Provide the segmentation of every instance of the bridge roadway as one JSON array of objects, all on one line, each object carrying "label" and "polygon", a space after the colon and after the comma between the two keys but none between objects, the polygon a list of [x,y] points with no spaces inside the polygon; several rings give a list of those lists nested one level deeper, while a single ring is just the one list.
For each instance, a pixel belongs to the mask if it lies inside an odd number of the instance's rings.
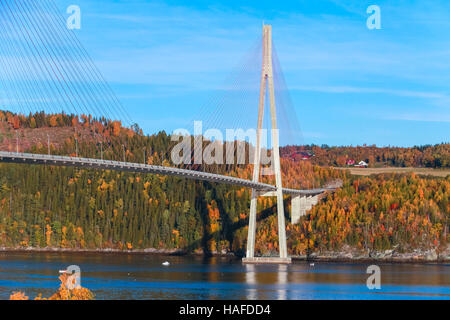
[{"label": "bridge roadway", "polygon": [[[267,192],[276,191],[276,187],[272,185],[263,183],[256,183],[252,181],[229,176],[195,171],[170,167],[106,160],[50,155],[22,153],[4,152],[0,150],[0,162],[24,164],[46,165],[72,167],[77,167],[87,169],[91,168],[95,169],[121,171],[153,174],[182,177],[187,179],[200,180],[239,186],[251,188],[263,192]],[[299,190],[283,188],[283,193],[298,196],[315,196],[323,193],[327,191],[334,191],[336,188],[327,188],[304,190]]]}]

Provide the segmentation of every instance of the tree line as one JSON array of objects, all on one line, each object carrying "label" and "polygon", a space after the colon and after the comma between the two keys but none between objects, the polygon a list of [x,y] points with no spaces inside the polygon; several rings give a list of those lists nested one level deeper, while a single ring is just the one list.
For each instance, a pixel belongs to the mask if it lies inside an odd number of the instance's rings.
[{"label": "tree line", "polygon": [[327,145],[318,146],[314,145],[304,146],[287,146],[281,149],[281,155],[286,158],[290,158],[299,161],[302,159],[302,155],[313,155],[309,160],[314,164],[322,166],[330,166],[345,167],[350,159],[357,163],[364,160],[371,167],[382,167],[386,166],[401,167],[416,167],[439,168],[450,168],[450,143],[440,143],[442,144],[409,147],[411,148],[391,147],[361,146],[355,146],[331,147]]},{"label": "tree line", "polygon": [[[243,188],[164,176],[43,166],[0,164],[0,247],[36,247],[133,250],[150,248],[182,250],[188,252],[202,251],[206,253],[229,252],[243,254],[245,250],[250,199],[250,190]],[[335,193],[326,195],[296,226],[289,223],[290,202],[287,196],[284,203],[287,221],[288,247],[291,254],[302,254],[339,249],[346,245],[366,250],[384,250],[396,247],[408,252],[417,248],[440,248],[448,245],[450,206],[450,178],[423,178],[413,174],[384,174],[367,177],[354,177],[347,172],[317,165],[313,162],[295,161],[287,157],[282,159],[283,179],[284,185],[291,188],[315,188],[337,180],[343,181],[343,187]],[[52,152],[66,155],[74,150],[76,135],[82,132],[88,137],[77,142],[81,154],[101,156],[98,141],[104,144],[103,155],[120,161],[123,155],[122,145],[126,145],[126,160],[158,164],[168,164],[167,151],[172,143],[169,136],[163,132],[150,136],[144,136],[138,126],[127,128],[108,120],[96,120],[88,117],[61,116],[53,129],[78,127],[60,146],[53,146]],[[274,254],[278,246],[275,198],[259,198],[258,203],[258,221],[256,251],[260,254]],[[248,179],[252,174],[251,166],[222,166],[216,169],[224,173]],[[50,121],[53,115],[44,115],[40,118],[33,114],[37,127],[28,130],[51,127]],[[3,113],[10,129],[14,131],[14,123],[8,123],[16,115]],[[30,152],[47,152],[45,146],[34,146]],[[272,182],[270,177],[264,177],[264,182]]]}]

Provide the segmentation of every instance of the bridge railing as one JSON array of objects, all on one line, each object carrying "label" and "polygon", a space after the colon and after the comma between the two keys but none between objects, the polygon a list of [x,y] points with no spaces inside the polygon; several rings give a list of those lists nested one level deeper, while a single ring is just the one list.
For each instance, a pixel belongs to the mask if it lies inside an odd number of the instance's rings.
[{"label": "bridge railing", "polygon": [[[73,166],[85,168],[95,168],[107,170],[128,171],[184,177],[191,179],[248,187],[261,191],[276,191],[276,187],[272,185],[263,183],[256,183],[252,181],[244,179],[222,175],[177,168],[118,161],[87,158],[37,154],[8,152],[0,151],[0,161],[4,162],[38,164],[50,164],[60,166]],[[305,190],[300,190],[283,188],[283,193],[293,195],[315,196],[326,192],[336,190],[336,188],[325,188]]]}]

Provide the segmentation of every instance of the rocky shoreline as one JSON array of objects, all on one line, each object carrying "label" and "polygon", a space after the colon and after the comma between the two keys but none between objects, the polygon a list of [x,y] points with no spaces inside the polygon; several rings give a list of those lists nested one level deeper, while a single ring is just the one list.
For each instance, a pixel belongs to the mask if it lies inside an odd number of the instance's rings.
[{"label": "rocky shoreline", "polygon": [[8,247],[0,247],[0,252],[27,252],[58,253],[95,253],[104,254],[111,253],[118,254],[122,253],[129,254],[149,254],[172,255],[182,255],[186,254],[183,250],[177,249],[158,249],[152,248],[144,249],[126,250],[114,249],[110,248],[94,249],[86,249],[66,248],[44,247],[46,248],[26,247],[18,247],[14,248]]},{"label": "rocky shoreline", "polygon": [[[424,250],[417,249],[412,252],[406,253],[397,252],[395,249],[375,252],[359,251],[347,247],[338,252],[333,251],[318,253],[313,253],[309,255],[293,255],[291,259],[301,261],[343,262],[362,262],[417,263],[450,263],[450,245],[445,251],[439,252],[436,249]],[[144,254],[167,255],[181,255],[204,256],[206,255],[201,249],[191,253],[187,253],[180,249],[162,249],[150,248],[146,249],[124,250],[107,248],[105,249],[84,249],[62,248],[54,248],[50,247],[44,248],[25,247],[15,248],[0,247],[0,252],[31,252],[54,253],[77,253],[100,254]],[[228,256],[237,257],[233,252],[215,252],[210,255],[214,256]]]},{"label": "rocky shoreline", "polygon": [[299,256],[297,257],[293,256],[293,259],[316,261],[333,261],[364,262],[368,262],[372,261],[383,262],[412,262],[416,263],[420,262],[431,263],[429,262],[440,263],[446,263],[450,262],[450,246],[445,249],[446,250],[440,252],[435,249],[424,250],[420,249],[416,249],[411,252],[399,252],[395,249],[393,249],[382,251],[367,251],[355,250],[349,247],[344,247],[342,251],[336,252],[313,253],[308,256]]}]

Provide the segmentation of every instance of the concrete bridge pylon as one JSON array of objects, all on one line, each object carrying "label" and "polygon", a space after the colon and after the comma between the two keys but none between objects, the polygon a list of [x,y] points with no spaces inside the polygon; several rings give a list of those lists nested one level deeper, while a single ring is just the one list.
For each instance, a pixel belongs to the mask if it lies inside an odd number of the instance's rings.
[{"label": "concrete bridge pylon", "polygon": [[[253,174],[253,182],[258,183],[261,169],[261,138],[263,127],[265,99],[266,95],[266,87],[269,92],[272,140],[272,165],[276,183],[276,190],[272,192],[261,192],[252,188],[249,222],[246,256],[243,260],[243,263],[280,263],[287,264],[291,263],[291,258],[288,257],[287,252],[286,232],[284,211],[283,198],[283,192],[280,161],[279,141],[275,97],[272,55],[272,29],[270,25],[263,25],[263,57],[261,77],[257,131],[257,137],[255,151]],[[257,201],[259,196],[269,196],[277,198],[278,233],[279,241],[279,258],[255,257],[256,218],[257,212]]]}]

